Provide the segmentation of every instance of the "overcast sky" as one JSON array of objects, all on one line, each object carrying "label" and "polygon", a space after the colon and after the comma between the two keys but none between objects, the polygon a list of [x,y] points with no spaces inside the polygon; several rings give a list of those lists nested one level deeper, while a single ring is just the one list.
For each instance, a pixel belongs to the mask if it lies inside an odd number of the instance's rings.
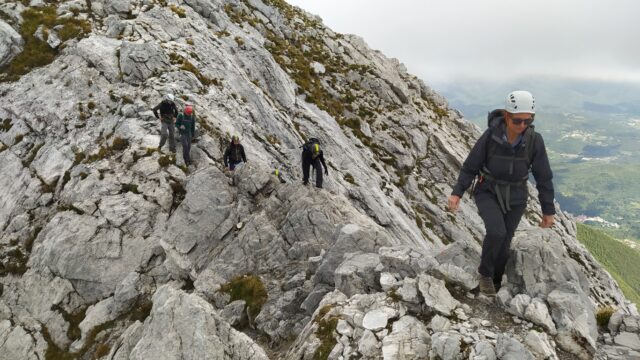
[{"label": "overcast sky", "polygon": [[407,66],[408,70],[430,83],[446,82],[469,77],[488,79],[502,77],[508,80],[521,76],[556,75],[594,79],[640,81],[640,1],[634,0],[470,0],[286,0],[291,3],[321,17],[325,25],[337,32],[355,34],[363,37],[370,47],[380,50],[388,56],[397,58]]}]

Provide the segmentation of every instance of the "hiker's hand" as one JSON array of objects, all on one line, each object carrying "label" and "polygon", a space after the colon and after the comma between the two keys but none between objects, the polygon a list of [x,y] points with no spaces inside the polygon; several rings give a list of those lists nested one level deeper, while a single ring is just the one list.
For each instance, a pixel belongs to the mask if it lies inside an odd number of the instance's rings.
[{"label": "hiker's hand", "polygon": [[185,126],[183,125],[181,125],[180,128],[180,130],[185,130]]},{"label": "hiker's hand", "polygon": [[542,220],[539,225],[542,228],[549,228],[553,226],[554,224],[554,215],[543,215]]},{"label": "hiker's hand", "polygon": [[450,211],[454,213],[457,212],[459,203],[460,201],[460,197],[456,195],[451,195],[448,199],[448,206]]}]

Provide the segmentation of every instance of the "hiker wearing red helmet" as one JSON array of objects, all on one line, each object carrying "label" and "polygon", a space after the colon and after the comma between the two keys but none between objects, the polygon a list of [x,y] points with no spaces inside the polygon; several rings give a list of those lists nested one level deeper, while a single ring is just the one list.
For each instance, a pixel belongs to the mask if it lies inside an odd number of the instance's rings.
[{"label": "hiker wearing red helmet", "polygon": [[191,105],[187,105],[182,113],[178,115],[176,123],[176,127],[177,127],[181,136],[181,141],[183,153],[183,158],[186,166],[191,165],[190,154],[191,142],[195,134],[195,116],[193,108]]}]

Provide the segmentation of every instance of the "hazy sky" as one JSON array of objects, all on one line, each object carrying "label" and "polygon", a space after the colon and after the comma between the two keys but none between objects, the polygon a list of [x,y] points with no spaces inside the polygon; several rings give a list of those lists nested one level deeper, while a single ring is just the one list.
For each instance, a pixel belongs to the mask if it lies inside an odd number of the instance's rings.
[{"label": "hazy sky", "polygon": [[325,25],[338,32],[355,34],[363,37],[370,47],[380,50],[388,56],[397,58],[407,66],[410,71],[428,82],[446,82],[465,77],[489,78],[504,77],[508,80],[515,77],[534,75],[561,75],[599,79],[640,81],[640,0],[530,0],[526,1],[506,0],[286,0],[291,3],[321,17]]}]

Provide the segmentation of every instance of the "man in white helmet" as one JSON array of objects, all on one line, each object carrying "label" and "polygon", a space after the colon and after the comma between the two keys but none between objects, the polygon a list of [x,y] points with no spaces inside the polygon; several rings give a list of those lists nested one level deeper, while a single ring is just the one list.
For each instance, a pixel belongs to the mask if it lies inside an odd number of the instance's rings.
[{"label": "man in white helmet", "polygon": [[489,113],[488,118],[489,127],[476,143],[462,166],[457,182],[448,200],[449,209],[456,213],[461,196],[476,178],[476,182],[473,192],[478,209],[485,226],[486,234],[483,242],[481,260],[478,270],[480,292],[485,295],[493,296],[500,287],[508,258],[511,240],[525,210],[528,196],[527,183],[530,169],[535,179],[543,216],[540,227],[547,228],[553,226],[555,212],[552,174],[542,136],[534,131],[535,99],[528,91],[513,91],[507,97],[504,109],[497,109]]},{"label": "man in white helmet", "polygon": [[175,154],[176,150],[175,135],[174,126],[175,120],[178,115],[178,111],[174,101],[174,96],[171,94],[166,94],[163,98],[162,102],[152,109],[156,118],[161,119],[161,136],[158,151],[162,152],[162,148],[168,137],[170,151]]}]

